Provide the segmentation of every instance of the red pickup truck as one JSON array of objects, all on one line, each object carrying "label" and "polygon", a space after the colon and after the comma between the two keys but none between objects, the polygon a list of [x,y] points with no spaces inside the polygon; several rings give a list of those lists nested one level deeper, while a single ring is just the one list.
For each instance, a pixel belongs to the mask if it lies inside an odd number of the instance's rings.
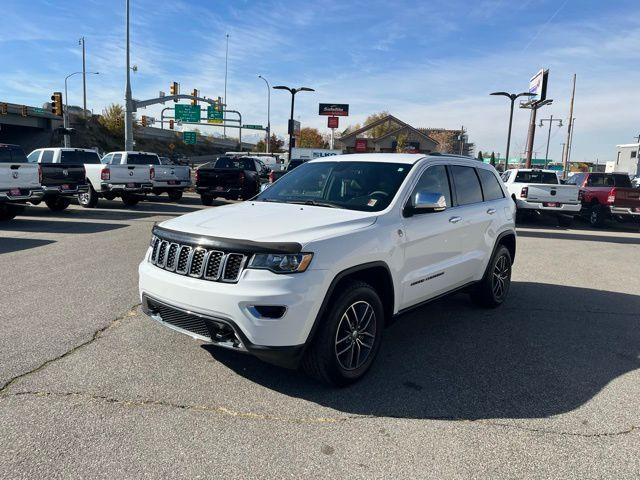
[{"label": "red pickup truck", "polygon": [[614,218],[621,221],[633,220],[640,221],[640,189],[633,188],[629,176],[625,173],[577,173],[568,179],[566,183],[577,185],[579,189],[579,195],[582,205],[582,214],[588,218],[592,226],[602,226],[607,219]]}]

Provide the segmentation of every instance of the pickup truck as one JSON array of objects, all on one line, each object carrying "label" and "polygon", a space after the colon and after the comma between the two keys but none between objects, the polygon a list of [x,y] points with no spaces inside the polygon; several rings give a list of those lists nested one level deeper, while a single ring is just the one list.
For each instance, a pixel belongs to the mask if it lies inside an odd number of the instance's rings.
[{"label": "pickup truck", "polygon": [[633,188],[629,176],[625,173],[617,173],[577,173],[568,179],[567,184],[575,186],[579,189],[582,206],[582,215],[588,218],[591,226],[602,227],[607,219],[613,218],[619,221],[640,220],[640,189]]},{"label": "pickup truck", "polygon": [[40,182],[41,168],[37,165],[29,164],[26,155],[20,146],[0,143],[0,221],[12,219],[23,210],[27,201],[37,201],[42,199],[43,193]]},{"label": "pickup truck", "polygon": [[127,156],[127,163],[141,165],[141,164],[153,166],[155,174],[152,180],[152,192],[156,195],[167,193],[171,201],[179,201],[182,197],[184,190],[191,185],[191,171],[190,167],[186,166],[173,165],[166,157],[160,158],[156,153],[140,152],[130,152]]},{"label": "pickup truck", "polygon": [[[51,211],[61,211],[67,208],[73,199],[78,195],[87,193],[89,187],[86,178],[86,172],[84,164],[92,161],[91,155],[86,154],[82,149],[64,148],[45,148],[32,151],[28,156],[28,162],[40,165],[41,173],[41,183],[44,194],[42,199]],[[30,201],[37,205],[41,200]],[[93,163],[99,163],[98,157]],[[92,152],[96,158],[96,153]]]},{"label": "pickup truck", "polygon": [[200,194],[203,205],[211,206],[214,198],[221,197],[227,199],[237,199],[246,200],[259,193],[262,180],[268,176],[269,170],[259,159],[251,157],[240,157],[222,156],[215,161],[203,165],[196,170],[196,191]]},{"label": "pickup truck", "polygon": [[100,164],[85,164],[89,190],[86,194],[78,195],[78,202],[85,208],[95,208],[100,197],[110,200],[120,197],[126,206],[135,206],[140,200],[142,195],[152,191],[152,181],[155,170],[147,164],[129,164],[129,156],[139,152],[110,152],[103,157]]},{"label": "pickup truck", "polygon": [[559,225],[568,227],[572,223],[574,216],[578,215],[581,209],[581,205],[578,196],[578,188],[574,185],[566,185],[560,184],[556,172],[549,170],[527,169],[513,169],[503,172],[502,178],[512,198],[516,202],[517,216],[521,218],[528,214],[551,215],[556,217]]}]

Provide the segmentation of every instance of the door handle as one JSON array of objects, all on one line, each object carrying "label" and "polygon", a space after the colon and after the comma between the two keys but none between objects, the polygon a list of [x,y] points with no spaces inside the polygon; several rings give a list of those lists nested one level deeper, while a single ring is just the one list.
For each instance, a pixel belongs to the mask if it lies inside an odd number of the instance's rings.
[{"label": "door handle", "polygon": [[487,213],[491,215],[495,214],[496,213],[496,209],[492,208],[488,208],[490,209],[487,209]]},{"label": "door handle", "polygon": [[456,216],[449,218],[449,222],[453,223],[457,223],[462,220],[462,217]]}]

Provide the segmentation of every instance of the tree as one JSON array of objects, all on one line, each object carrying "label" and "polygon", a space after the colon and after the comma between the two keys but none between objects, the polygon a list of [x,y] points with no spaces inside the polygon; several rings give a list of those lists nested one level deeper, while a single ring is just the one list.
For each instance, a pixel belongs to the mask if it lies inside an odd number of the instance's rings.
[{"label": "tree", "polygon": [[399,134],[396,140],[396,152],[399,153],[404,153],[407,146],[407,135],[405,134]]},{"label": "tree", "polygon": [[479,151],[477,156],[477,160],[481,162],[485,161],[483,160],[483,156],[482,151]]},{"label": "tree", "polygon": [[103,110],[101,117],[99,119],[99,123],[108,131],[114,135],[123,135],[124,131],[124,118],[125,114],[123,106],[119,104],[112,104]]},{"label": "tree", "polygon": [[496,162],[495,154],[493,151],[491,154],[490,160],[490,164],[493,166],[495,166]]},{"label": "tree", "polygon": [[441,153],[454,153],[458,132],[454,131],[455,130],[438,129],[418,128],[418,130],[427,135],[438,143],[437,151]]},{"label": "tree", "polygon": [[[280,139],[273,133],[270,138],[270,152],[275,153],[282,152],[284,145],[285,141]],[[256,146],[254,147],[254,151],[261,152],[266,152],[266,142],[262,139],[257,142]]]},{"label": "tree", "polygon": [[301,129],[299,138],[297,139],[296,146],[303,148],[327,148],[328,144],[320,133],[316,128],[306,127]]},{"label": "tree", "polygon": [[[370,138],[378,138],[402,126],[391,120],[390,121],[382,123],[374,127],[370,130],[366,132],[366,136]],[[367,117],[364,123],[364,126],[367,126],[390,115],[388,111],[383,111],[381,112],[372,114]]]},{"label": "tree", "polygon": [[354,126],[350,125],[345,129],[343,130],[339,136],[342,136],[347,135],[352,132],[360,129],[361,127],[361,125],[357,123],[358,124],[352,125]]}]

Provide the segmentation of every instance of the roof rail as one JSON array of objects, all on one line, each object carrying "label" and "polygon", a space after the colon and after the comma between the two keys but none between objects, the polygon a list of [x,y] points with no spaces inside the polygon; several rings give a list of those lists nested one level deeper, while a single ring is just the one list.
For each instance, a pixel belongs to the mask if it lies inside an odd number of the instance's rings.
[{"label": "roof rail", "polygon": [[475,158],[471,156],[467,155],[456,154],[450,153],[432,152],[427,154],[429,156],[442,156],[453,157],[469,159],[475,160]]}]

